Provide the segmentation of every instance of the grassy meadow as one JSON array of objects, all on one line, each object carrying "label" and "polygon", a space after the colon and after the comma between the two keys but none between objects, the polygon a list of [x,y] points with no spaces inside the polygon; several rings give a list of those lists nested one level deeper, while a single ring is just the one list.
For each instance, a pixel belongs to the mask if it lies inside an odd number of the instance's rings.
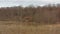
[{"label": "grassy meadow", "polygon": [[47,25],[38,25],[34,24],[36,25],[31,25],[20,23],[16,21],[0,21],[0,34],[60,34],[60,24]]}]

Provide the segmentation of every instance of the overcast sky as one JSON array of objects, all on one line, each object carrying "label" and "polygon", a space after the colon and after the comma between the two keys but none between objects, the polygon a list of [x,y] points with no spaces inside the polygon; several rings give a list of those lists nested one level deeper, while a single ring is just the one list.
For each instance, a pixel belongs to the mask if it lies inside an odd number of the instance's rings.
[{"label": "overcast sky", "polygon": [[37,6],[38,5],[43,5],[51,3],[52,4],[60,3],[60,0],[0,0],[0,7],[5,7],[10,6],[8,7],[13,6],[18,6],[19,5],[24,6],[33,5]]}]

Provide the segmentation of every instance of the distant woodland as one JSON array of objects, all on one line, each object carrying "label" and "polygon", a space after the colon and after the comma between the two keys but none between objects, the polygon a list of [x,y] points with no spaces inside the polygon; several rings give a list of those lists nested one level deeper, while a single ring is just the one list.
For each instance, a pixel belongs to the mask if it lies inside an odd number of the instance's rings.
[{"label": "distant woodland", "polygon": [[9,7],[5,7],[4,9],[4,7],[0,8],[0,21],[17,21],[21,22],[19,21],[26,22],[30,22],[43,23],[51,23],[49,24],[53,23],[54,24],[60,22],[60,4],[56,4],[58,5],[52,5],[54,6],[48,5],[42,7],[40,6],[35,7],[33,6],[24,7],[20,6]]}]

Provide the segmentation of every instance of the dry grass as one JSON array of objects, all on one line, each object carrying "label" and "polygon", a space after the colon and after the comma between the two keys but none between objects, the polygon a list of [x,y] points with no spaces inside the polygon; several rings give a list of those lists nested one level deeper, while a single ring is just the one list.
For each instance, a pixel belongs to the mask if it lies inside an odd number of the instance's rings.
[{"label": "dry grass", "polygon": [[60,25],[59,24],[51,25],[40,25],[36,26],[30,25],[30,26],[22,24],[22,23],[19,24],[18,22],[14,21],[0,21],[0,34],[60,34]]}]

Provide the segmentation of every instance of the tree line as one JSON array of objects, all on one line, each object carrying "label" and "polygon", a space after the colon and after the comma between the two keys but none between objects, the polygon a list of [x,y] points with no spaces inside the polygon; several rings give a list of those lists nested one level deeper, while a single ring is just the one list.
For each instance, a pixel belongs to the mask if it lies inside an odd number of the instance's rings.
[{"label": "tree line", "polygon": [[[48,5],[42,7],[40,6],[35,7],[33,6],[24,7],[20,6],[8,7],[4,7],[6,8],[2,7],[4,8],[0,8],[0,21],[24,21],[25,23],[26,19],[29,23],[30,22],[42,23],[46,23],[44,24],[49,23],[55,23],[60,22],[60,5],[58,4],[57,6],[53,5],[54,6]],[[25,18],[26,17],[28,18]],[[31,17],[32,17],[32,18],[31,19]]]}]

